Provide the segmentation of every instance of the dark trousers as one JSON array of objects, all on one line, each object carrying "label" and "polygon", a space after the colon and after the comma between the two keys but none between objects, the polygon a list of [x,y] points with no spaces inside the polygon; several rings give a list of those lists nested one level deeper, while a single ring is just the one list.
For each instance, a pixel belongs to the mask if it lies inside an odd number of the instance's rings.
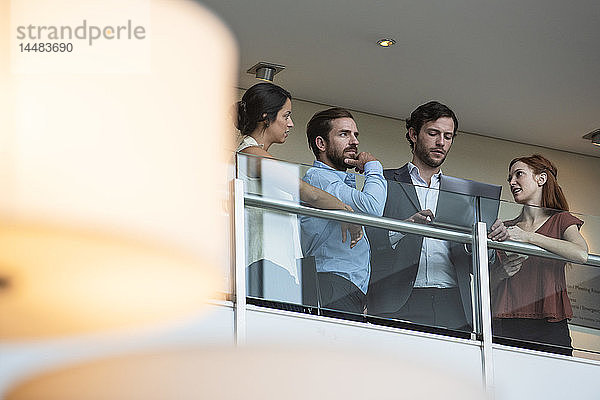
[{"label": "dark trousers", "polygon": [[[332,272],[318,272],[318,289],[321,308],[355,314],[362,316],[366,303],[366,296],[358,287],[348,280]],[[324,315],[328,315],[325,311]]]},{"label": "dark trousers", "polygon": [[384,314],[381,317],[403,320],[423,325],[465,331],[472,331],[471,327],[466,320],[459,290],[458,288],[414,288],[406,303],[397,312]]},{"label": "dark trousers", "polygon": [[557,354],[572,355],[572,346],[571,339],[566,319],[558,322],[550,322],[545,319],[511,318],[500,318],[492,320],[492,331],[496,342],[513,346],[548,352]]}]

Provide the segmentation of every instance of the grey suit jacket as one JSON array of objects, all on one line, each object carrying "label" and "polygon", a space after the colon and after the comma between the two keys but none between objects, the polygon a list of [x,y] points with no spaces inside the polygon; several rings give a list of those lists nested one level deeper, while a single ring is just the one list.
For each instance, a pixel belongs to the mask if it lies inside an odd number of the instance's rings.
[{"label": "grey suit jacket", "polygon": [[[375,315],[393,313],[399,310],[406,302],[412,291],[416,277],[420,258],[423,237],[419,235],[406,234],[393,249],[389,241],[388,231],[384,229],[367,227],[366,231],[371,245],[371,275],[368,293],[368,314]],[[384,175],[388,181],[388,189],[386,203],[383,216],[396,219],[404,220],[421,210],[419,201],[408,171],[408,164],[400,168],[384,170]],[[470,281],[470,274],[472,270],[472,258],[465,250],[462,244],[458,243],[451,245],[450,258],[455,270],[466,319],[472,325],[472,317]]]}]

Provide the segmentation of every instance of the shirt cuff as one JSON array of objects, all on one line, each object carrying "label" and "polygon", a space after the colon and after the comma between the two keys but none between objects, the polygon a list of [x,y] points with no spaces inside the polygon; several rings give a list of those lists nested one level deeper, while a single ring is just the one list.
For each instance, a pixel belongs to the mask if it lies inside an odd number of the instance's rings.
[{"label": "shirt cuff", "polygon": [[381,163],[377,160],[373,160],[375,161],[370,161],[364,164],[364,171],[365,173],[369,172],[373,172],[381,174],[383,174],[383,167]]}]

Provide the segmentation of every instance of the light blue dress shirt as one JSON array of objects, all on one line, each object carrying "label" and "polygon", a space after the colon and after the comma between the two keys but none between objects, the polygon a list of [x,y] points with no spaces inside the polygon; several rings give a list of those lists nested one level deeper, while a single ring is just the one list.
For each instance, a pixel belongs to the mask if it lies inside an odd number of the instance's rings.
[{"label": "light blue dress shirt", "polygon": [[[307,216],[300,216],[301,228],[301,242],[304,256],[315,256],[316,267],[318,272],[332,272],[350,281],[366,294],[370,275],[370,248],[366,233],[354,248],[350,248],[350,237],[342,244],[340,222]],[[387,192],[387,183],[383,175],[383,167],[379,161],[373,161],[365,163],[365,183],[362,191],[356,189],[356,178],[354,174],[336,170],[319,161],[315,161],[303,178],[304,181],[331,194],[353,208],[355,212],[378,216],[383,216]]]}]

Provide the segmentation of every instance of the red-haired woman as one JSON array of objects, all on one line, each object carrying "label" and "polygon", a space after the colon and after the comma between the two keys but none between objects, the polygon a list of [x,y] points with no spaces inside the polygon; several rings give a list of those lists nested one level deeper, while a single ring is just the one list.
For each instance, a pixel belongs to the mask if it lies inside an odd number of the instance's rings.
[{"label": "red-haired woman", "polygon": [[[572,355],[571,339],[567,323],[573,314],[567,292],[565,276],[565,262],[553,259],[499,252],[499,261],[491,273],[493,313],[493,332],[495,336],[523,341],[522,346],[567,355]],[[504,222],[508,229],[509,239],[533,244],[572,261],[582,263],[588,259],[588,245],[579,230],[583,222],[568,212],[568,204],[562,190],[557,181],[557,169],[549,160],[539,154],[515,159],[510,162],[508,180],[515,202],[525,205],[517,218]]]}]

